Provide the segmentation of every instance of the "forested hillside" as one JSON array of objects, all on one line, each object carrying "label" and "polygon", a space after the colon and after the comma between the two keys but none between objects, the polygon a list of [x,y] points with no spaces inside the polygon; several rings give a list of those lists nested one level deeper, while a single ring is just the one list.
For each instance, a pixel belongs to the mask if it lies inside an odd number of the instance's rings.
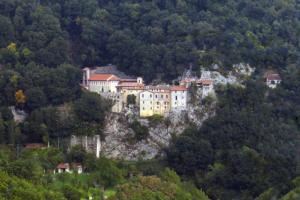
[{"label": "forested hillside", "polygon": [[[72,199],[88,198],[89,194],[102,200],[104,191],[112,189],[115,194],[108,199],[117,200],[146,199],[211,200],[298,200],[300,196],[300,156],[300,2],[296,0],[142,0],[0,0],[0,199]],[[232,64],[249,63],[257,71],[240,85],[225,85],[216,87],[217,99],[215,116],[205,121],[200,128],[187,121],[189,126],[182,135],[173,138],[170,146],[165,149],[165,157],[147,163],[115,161],[104,158],[98,159],[80,149],[73,149],[69,152],[53,148],[29,151],[19,149],[23,144],[29,142],[51,143],[54,147],[59,146],[60,139],[74,135],[87,135],[102,134],[105,118],[110,110],[112,103],[94,93],[87,92],[81,88],[81,68],[112,63],[129,75],[141,75],[149,82],[157,78],[169,83],[191,65],[197,73],[202,66],[210,69],[213,63],[220,66],[219,71],[225,74]],[[86,173],[81,176],[74,174],[53,175],[53,169],[61,162],[84,163]],[[274,91],[262,83],[262,70],[271,68],[278,71],[283,81]],[[24,111],[26,118],[21,122],[15,121],[11,107]],[[138,124],[135,129],[146,128]]]},{"label": "forested hillside", "polygon": [[[208,0],[165,0],[143,1],[125,0],[127,1],[89,0],[84,1],[78,0],[1,0],[0,5],[1,63],[6,66],[10,63],[14,65],[19,62],[23,65],[31,62],[53,68],[65,63],[69,63],[79,66],[91,66],[110,63],[116,64],[124,71],[136,74],[146,75],[149,80],[157,76],[169,79],[176,77],[188,64],[208,66],[212,63],[218,63],[225,67],[230,67],[232,63],[247,62],[260,68],[270,66],[282,69],[291,64],[299,62],[299,32],[300,28],[299,5],[296,0],[285,1],[279,0],[250,1],[246,0],[226,0],[222,1]],[[12,43],[16,43],[16,52],[5,48]]]}]

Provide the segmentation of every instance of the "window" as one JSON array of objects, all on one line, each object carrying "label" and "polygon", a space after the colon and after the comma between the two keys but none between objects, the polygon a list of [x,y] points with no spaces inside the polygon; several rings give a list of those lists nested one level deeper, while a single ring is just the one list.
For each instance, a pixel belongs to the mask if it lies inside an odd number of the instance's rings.
[{"label": "window", "polygon": [[157,98],[157,95],[155,95],[155,98]]},{"label": "window", "polygon": [[150,94],[150,98],[152,98],[152,94]]},{"label": "window", "polygon": [[144,98],[144,94],[142,94],[143,99]]},{"label": "window", "polygon": [[179,97],[175,96],[175,100],[178,100],[178,98]]},{"label": "window", "polygon": [[159,105],[159,102],[157,102],[157,105]]},{"label": "window", "polygon": [[145,110],[144,106],[143,109],[144,110]]},{"label": "window", "polygon": [[163,98],[163,95],[161,95],[161,98]]},{"label": "window", "polygon": [[166,95],[166,98],[168,98],[168,95]]},{"label": "window", "polygon": [[144,104],[145,104],[144,100],[143,103]]}]

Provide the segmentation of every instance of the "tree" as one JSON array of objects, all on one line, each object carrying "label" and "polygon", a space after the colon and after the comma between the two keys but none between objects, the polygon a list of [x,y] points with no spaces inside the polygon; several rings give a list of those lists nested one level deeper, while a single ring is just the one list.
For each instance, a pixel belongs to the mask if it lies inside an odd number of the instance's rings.
[{"label": "tree", "polygon": [[135,139],[138,141],[142,140],[147,139],[147,138],[149,135],[149,130],[147,126],[142,125],[139,121],[135,120],[130,124],[130,127],[134,132],[135,133],[134,138]]},{"label": "tree", "polygon": [[23,91],[24,90],[20,90],[16,91],[15,95],[15,99],[18,106],[23,106],[26,102],[26,97]]},{"label": "tree", "polygon": [[26,109],[30,110],[31,111],[35,109],[39,108],[47,104],[47,100],[46,96],[43,91],[39,88],[31,88],[25,91],[26,98],[26,103],[25,105]]},{"label": "tree", "polygon": [[109,107],[109,103],[99,95],[95,93],[85,92],[84,92],[81,97],[81,98],[76,101],[74,105],[74,111],[77,117],[81,120],[87,122],[95,122],[101,124],[104,122],[106,112],[108,111]]},{"label": "tree", "polygon": [[129,95],[127,97],[127,105],[135,105],[136,103],[136,96],[133,94]]}]

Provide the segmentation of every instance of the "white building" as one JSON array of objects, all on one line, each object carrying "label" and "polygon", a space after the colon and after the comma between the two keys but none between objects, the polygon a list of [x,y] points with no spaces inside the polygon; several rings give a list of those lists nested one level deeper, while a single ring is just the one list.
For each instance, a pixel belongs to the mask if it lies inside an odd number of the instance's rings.
[{"label": "white building", "polygon": [[100,94],[103,93],[117,93],[117,86],[120,80],[120,78],[112,74],[101,74],[91,73],[91,70],[88,68],[84,68],[83,73],[83,85],[90,91],[95,92]]},{"label": "white building", "polygon": [[209,79],[201,79],[197,81],[197,85],[201,90],[202,94],[202,98],[204,98],[208,96],[210,94],[214,93],[214,91],[213,80]]},{"label": "white building", "polygon": [[60,165],[59,163],[54,171],[54,175],[56,173],[71,173],[75,172],[79,174],[83,173],[83,166],[79,163],[71,163],[73,164],[65,163],[60,163]]},{"label": "white building", "polygon": [[90,68],[83,68],[83,81],[82,83],[83,87],[92,92],[95,92],[108,99],[112,100],[113,103],[112,112],[120,113],[123,109],[123,108],[127,103],[127,95],[133,94],[138,97],[138,93],[142,91],[144,86],[142,78],[132,78],[128,77],[121,73],[122,78],[115,74],[120,73],[118,72],[115,67],[107,66],[109,67],[99,67],[95,69],[91,70]]},{"label": "white building", "polygon": [[187,106],[187,88],[183,86],[172,86],[171,89],[171,111],[175,111],[175,112],[179,111],[186,110]]},{"label": "white building", "polygon": [[267,74],[266,77],[266,84],[268,87],[273,89],[277,87],[277,85],[279,85],[280,84],[282,80],[279,74],[277,73],[273,73],[271,74]]}]

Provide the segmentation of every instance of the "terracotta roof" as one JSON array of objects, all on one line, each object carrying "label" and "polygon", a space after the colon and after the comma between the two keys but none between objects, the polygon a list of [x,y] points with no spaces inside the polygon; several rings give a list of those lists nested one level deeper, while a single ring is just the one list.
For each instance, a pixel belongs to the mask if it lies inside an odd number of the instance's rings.
[{"label": "terracotta roof", "polygon": [[37,149],[44,148],[47,146],[45,144],[41,143],[27,143],[26,145],[25,143],[25,148],[28,149]]},{"label": "terracotta roof", "polygon": [[171,89],[171,91],[185,91],[188,89],[186,87],[182,86],[172,86]]},{"label": "terracotta roof", "polygon": [[145,89],[150,90],[154,90],[152,91],[157,90],[170,90],[170,86],[168,85],[160,85],[152,86],[154,85],[149,85],[145,87]]},{"label": "terracotta roof", "polygon": [[274,80],[281,80],[281,78],[279,74],[268,74],[266,78],[266,79],[271,81]]},{"label": "terracotta roof", "polygon": [[112,74],[92,74],[89,79],[91,81],[116,81],[121,80],[118,77]]},{"label": "terracotta roof", "polygon": [[213,80],[207,79],[201,79],[203,80],[198,80],[197,83],[204,85],[209,85],[213,84]]},{"label": "terracotta roof", "polygon": [[57,169],[65,169],[70,168],[70,167],[69,163],[61,163],[57,165]]},{"label": "terracotta roof", "polygon": [[117,87],[133,88],[137,88],[142,89],[144,88],[144,84],[142,84],[135,82],[123,82],[119,83]]}]

